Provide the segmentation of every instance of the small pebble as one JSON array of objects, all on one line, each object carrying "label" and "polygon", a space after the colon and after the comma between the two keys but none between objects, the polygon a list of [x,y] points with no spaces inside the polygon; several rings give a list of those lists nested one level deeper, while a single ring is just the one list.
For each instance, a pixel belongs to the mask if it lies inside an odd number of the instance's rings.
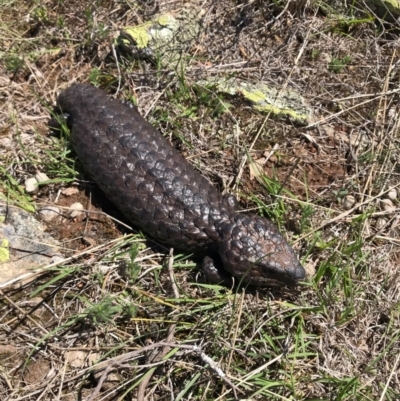
[{"label": "small pebble", "polygon": [[82,209],[83,211],[84,207],[81,203],[77,202],[75,203],[73,203],[70,207],[71,213],[70,211],[70,216],[74,218],[82,214]]},{"label": "small pebble", "polygon": [[39,172],[39,173],[36,174],[35,177],[38,183],[45,182],[43,181],[48,181],[49,179],[49,177],[44,173]]},{"label": "small pebble", "polygon": [[386,219],[381,217],[377,219],[375,224],[375,228],[378,230],[382,229],[387,223]]},{"label": "small pebble", "polygon": [[2,137],[4,138],[0,138],[0,148],[7,149],[11,149],[12,147],[12,143],[11,139],[7,137]]},{"label": "small pebble", "polygon": [[96,271],[98,271],[103,274],[105,274],[109,272],[109,271],[115,267],[116,266],[113,266],[105,264],[99,264],[101,265],[96,265]]},{"label": "small pebble", "polygon": [[311,277],[316,273],[316,266],[317,262],[315,261],[310,261],[312,260],[305,262],[304,268],[306,271],[306,277],[310,278]]},{"label": "small pebble", "polygon": [[95,239],[95,238],[87,236],[83,236],[82,238],[82,242],[86,245],[93,246],[97,245],[97,243]]},{"label": "small pebble", "polygon": [[71,187],[63,189],[61,193],[66,196],[69,196],[79,193],[79,189],[75,187]]},{"label": "small pebble", "polygon": [[396,117],[396,109],[395,107],[391,107],[391,109],[390,107],[387,114],[388,116],[388,118],[392,119]]},{"label": "small pebble", "polygon": [[58,207],[52,206],[46,206],[42,208],[38,212],[41,219],[42,220],[48,222],[60,215],[60,210]]},{"label": "small pebble", "polygon": [[66,362],[71,366],[75,368],[82,368],[84,365],[87,358],[87,352],[79,351],[74,351],[67,351],[64,355]]},{"label": "small pebble", "polygon": [[348,195],[343,198],[343,205],[346,210],[348,210],[352,208],[355,204],[356,201],[355,200],[354,196],[350,195]]},{"label": "small pebble", "polygon": [[387,193],[387,197],[391,200],[393,201],[397,199],[397,190],[394,188],[392,189]]},{"label": "small pebble", "polygon": [[38,183],[36,179],[37,178],[32,177],[25,180],[25,191],[29,194],[33,194],[37,192],[38,192],[39,186],[38,188]]},{"label": "small pebble", "polygon": [[394,206],[392,201],[389,199],[382,199],[380,202],[381,208],[382,210],[390,212],[395,210],[395,206]]},{"label": "small pebble", "polygon": [[321,52],[319,55],[319,59],[322,61],[327,63],[328,64],[332,61],[332,57],[329,53]]}]

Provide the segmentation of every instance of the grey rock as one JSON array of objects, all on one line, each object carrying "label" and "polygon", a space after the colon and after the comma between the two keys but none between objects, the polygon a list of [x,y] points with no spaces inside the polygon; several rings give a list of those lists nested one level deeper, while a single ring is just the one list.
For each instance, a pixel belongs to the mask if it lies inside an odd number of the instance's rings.
[{"label": "grey rock", "polygon": [[77,202],[75,203],[73,203],[70,207],[70,216],[73,218],[77,217],[82,214],[82,210],[84,210],[84,206],[81,203]]},{"label": "grey rock", "polygon": [[0,201],[0,284],[7,282],[29,272],[33,269],[46,266],[51,263],[54,256],[63,257],[58,249],[59,245],[57,241],[44,231],[42,224],[31,214],[17,207],[7,205]]},{"label": "grey rock", "polygon": [[45,173],[39,172],[35,175],[35,177],[38,183],[44,182],[49,180],[49,178]]},{"label": "grey rock", "polygon": [[59,208],[54,206],[44,206],[46,207],[42,207],[38,212],[40,219],[44,221],[48,222],[60,216],[60,212],[61,213]]},{"label": "grey rock", "polygon": [[25,191],[29,194],[33,194],[37,193],[39,188],[38,183],[38,182],[35,177],[32,177],[25,180]]}]

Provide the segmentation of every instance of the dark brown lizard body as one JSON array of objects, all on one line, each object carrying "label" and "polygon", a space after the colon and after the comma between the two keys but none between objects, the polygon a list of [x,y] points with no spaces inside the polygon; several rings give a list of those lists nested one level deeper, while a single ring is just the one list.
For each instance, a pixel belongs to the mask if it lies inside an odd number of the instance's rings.
[{"label": "dark brown lizard body", "polygon": [[224,196],[192,167],[170,143],[134,109],[108,97],[103,91],[92,86],[81,84],[74,84],[59,95],[58,107],[63,113],[67,113],[73,148],[89,174],[106,195],[124,214],[136,226],[152,237],[172,247],[186,251],[206,254],[210,252],[219,254],[225,270],[240,280],[256,285],[285,284],[292,285],[305,277],[305,272],[293,250],[274,225],[268,219],[255,215],[236,212],[236,203],[232,196]]}]

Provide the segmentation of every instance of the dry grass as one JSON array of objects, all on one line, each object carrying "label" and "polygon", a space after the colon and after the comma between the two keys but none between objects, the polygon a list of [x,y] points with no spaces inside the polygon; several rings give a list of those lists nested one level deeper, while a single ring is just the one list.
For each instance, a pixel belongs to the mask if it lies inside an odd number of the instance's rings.
[{"label": "dry grass", "polygon": [[[3,287],[0,294],[0,399],[5,400],[144,400],[229,400],[233,399],[272,400],[400,400],[399,352],[400,342],[398,263],[399,259],[398,198],[388,204],[388,191],[398,187],[399,78],[398,29],[371,14],[367,19],[349,8],[347,15],[325,13],[312,2],[244,0],[204,1],[204,30],[180,70],[159,68],[145,61],[116,63],[111,47],[119,28],[147,20],[157,9],[157,4],[143,1],[40,1],[10,0],[0,5],[0,119],[1,191],[14,203],[29,202],[31,210],[49,203],[69,207],[72,198],[56,197],[60,189],[75,186],[81,191],[73,199],[88,203],[92,211],[105,211],[120,220],[124,220],[93,186],[75,177],[85,178],[64,140],[50,137],[46,123],[58,92],[74,81],[92,82],[114,94],[120,82],[119,98],[137,98],[141,112],[217,185],[238,194],[244,209],[258,208],[285,230],[311,275],[307,283],[296,290],[276,289],[233,291],[202,282],[189,255],[175,255],[108,219],[65,220],[47,228],[62,243],[67,260],[62,264],[38,271],[31,281]],[[255,112],[240,99],[231,99],[197,88],[194,82],[209,76],[229,76],[295,89],[302,93],[315,112],[314,122],[303,128]],[[56,181],[44,186],[33,200],[27,199],[18,186],[39,170]],[[259,132],[249,156],[256,160],[273,150],[261,180],[250,180],[247,151]],[[181,1],[158,1],[159,11],[180,8]]]}]

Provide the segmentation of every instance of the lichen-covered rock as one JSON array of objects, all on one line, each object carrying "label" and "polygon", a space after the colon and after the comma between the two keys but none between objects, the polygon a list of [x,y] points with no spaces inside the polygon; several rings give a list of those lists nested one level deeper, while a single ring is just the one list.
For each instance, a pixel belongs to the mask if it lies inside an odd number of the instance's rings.
[{"label": "lichen-covered rock", "polygon": [[389,20],[393,20],[393,19],[400,16],[400,0],[368,0],[367,3],[378,15],[384,18]]},{"label": "lichen-covered rock", "polygon": [[363,18],[371,16],[371,10],[380,17],[388,21],[392,21],[400,16],[400,0],[365,0],[365,4],[358,2],[357,7],[353,7],[349,6],[348,2],[344,0],[327,0],[323,1],[315,1],[315,3],[325,11],[329,16],[339,16],[344,19],[351,11],[350,19],[354,19],[354,16]]},{"label": "lichen-covered rock", "polygon": [[309,123],[312,116],[312,109],[306,105],[303,97],[296,91],[289,89],[282,89],[269,86],[263,83],[251,83],[234,80],[217,79],[199,81],[197,85],[206,86],[212,88],[218,92],[230,95],[240,95],[258,111],[265,113],[270,113],[274,116],[280,118],[288,119],[297,124],[305,124]]},{"label": "lichen-covered rock", "polygon": [[127,53],[139,59],[146,59],[164,66],[178,63],[184,52],[188,51],[198,36],[201,30],[201,17],[204,13],[201,9],[184,7],[175,15],[170,13],[166,13],[156,16],[151,20],[135,26],[122,28],[116,44]]},{"label": "lichen-covered rock", "polygon": [[55,256],[61,256],[58,250],[58,242],[45,232],[40,222],[36,220],[33,215],[17,207],[0,204],[0,284],[4,283],[10,280],[30,271],[35,268],[43,267],[51,263]]}]

